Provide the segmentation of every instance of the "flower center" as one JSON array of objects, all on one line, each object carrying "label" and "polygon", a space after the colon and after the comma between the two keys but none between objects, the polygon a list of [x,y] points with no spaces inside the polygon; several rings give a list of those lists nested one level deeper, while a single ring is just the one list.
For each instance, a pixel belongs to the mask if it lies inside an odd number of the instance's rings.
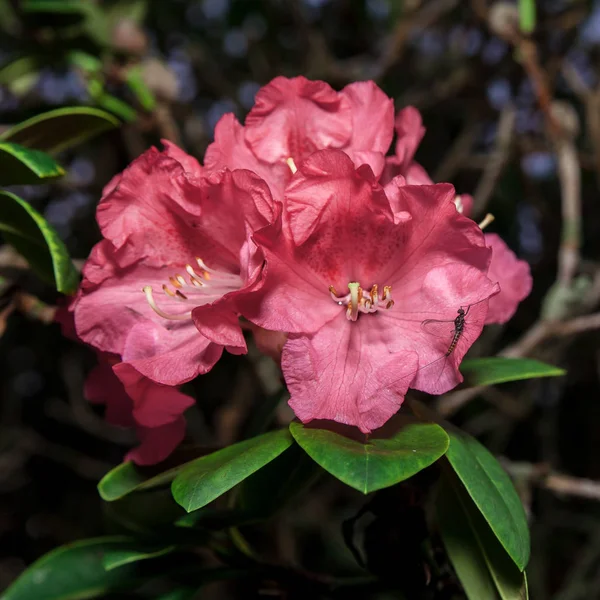
[{"label": "flower center", "polygon": [[[168,298],[183,302],[192,302],[194,307],[207,304],[217,300],[227,293],[239,289],[243,282],[239,275],[214,270],[206,266],[201,258],[195,257],[199,270],[188,263],[185,267],[187,278],[178,273],[173,276],[169,277],[170,286],[166,284],[162,284],[162,290]],[[146,285],[143,290],[149,305],[159,316],[171,320],[185,320],[191,318],[191,310],[181,313],[167,313],[158,306],[154,298],[152,286]]]},{"label": "flower center", "polygon": [[389,309],[393,307],[394,301],[391,296],[391,286],[384,286],[382,297],[379,294],[377,285],[373,285],[370,291],[363,290],[358,282],[350,282],[348,285],[349,293],[343,296],[339,295],[333,286],[329,286],[329,291],[333,300],[340,306],[346,306],[346,316],[348,320],[355,321],[357,320],[359,312],[366,313],[374,313],[381,309]]}]

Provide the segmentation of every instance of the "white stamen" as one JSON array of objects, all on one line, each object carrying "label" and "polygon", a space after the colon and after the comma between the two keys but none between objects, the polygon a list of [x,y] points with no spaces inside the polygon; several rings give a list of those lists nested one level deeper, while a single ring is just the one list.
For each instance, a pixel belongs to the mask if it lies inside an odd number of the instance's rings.
[{"label": "white stamen", "polygon": [[483,220],[479,223],[479,226],[481,230],[483,230],[496,219],[495,218],[491,213],[487,213]]},{"label": "white stamen", "polygon": [[363,290],[358,282],[352,282],[348,284],[349,293],[343,296],[339,296],[336,290],[333,286],[329,286],[329,291],[332,298],[339,306],[346,306],[346,316],[348,320],[357,321],[359,313],[374,313],[381,309],[389,309],[393,307],[394,301],[391,296],[391,286],[384,286],[383,291],[383,297],[379,296],[377,285],[373,285],[370,291]]},{"label": "white stamen", "polygon": [[151,286],[145,286],[142,291],[145,293],[148,303],[153,310],[160,316],[166,319],[171,320],[186,320],[191,318],[191,311],[187,312],[183,314],[177,314],[177,315],[166,313],[157,306],[153,297],[153,292]]},{"label": "white stamen", "polygon": [[457,195],[454,200],[454,202],[458,212],[463,215],[464,210],[464,206],[460,195]]},{"label": "white stamen", "polygon": [[286,159],[286,162],[292,173],[293,174],[295,174],[297,172],[297,168],[293,159],[293,158],[290,157]]},{"label": "white stamen", "polygon": [[[162,290],[169,299],[181,302],[192,302],[194,307],[210,303],[228,293],[238,289],[242,286],[243,282],[240,276],[232,273],[217,271],[209,268],[198,256],[196,260],[202,272],[197,271],[189,264],[185,264],[185,271],[189,277],[189,281],[179,273],[169,277],[168,282],[171,286],[167,284],[162,284]],[[170,320],[186,320],[191,318],[191,311],[180,314],[174,314],[166,312],[159,308],[154,298],[152,287],[148,285],[142,288],[149,305],[160,317]]]}]

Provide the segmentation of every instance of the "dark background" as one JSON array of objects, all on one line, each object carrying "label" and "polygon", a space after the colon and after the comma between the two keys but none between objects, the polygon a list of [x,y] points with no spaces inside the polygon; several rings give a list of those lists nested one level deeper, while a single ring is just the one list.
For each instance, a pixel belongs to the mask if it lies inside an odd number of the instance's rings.
[{"label": "dark background", "polygon": [[[69,174],[57,184],[18,189],[53,223],[75,257],[83,260],[99,237],[93,214],[104,184],[151,144],[166,136],[201,159],[219,116],[232,110],[242,121],[259,87],[278,75],[324,79],[338,89],[353,80],[373,78],[395,101],[397,110],[410,103],[421,110],[427,134],[416,156],[436,181],[452,181],[459,193],[473,193],[482,212],[491,211],[497,218],[487,231],[498,232],[515,252],[530,263],[535,287],[508,325],[488,328],[474,351],[487,356],[517,343],[517,352],[567,368],[567,377],[497,387],[464,400],[458,411],[450,408],[462,398],[451,394],[438,406],[508,463],[531,517],[533,552],[528,572],[533,600],[600,598],[600,421],[598,317],[600,208],[600,2],[539,0],[536,30],[523,47],[511,21],[485,0],[177,0],[96,2],[94,7],[107,15],[106,29],[67,15],[25,15],[18,1],[0,0],[0,66],[23,57],[34,57],[0,85],[0,124],[7,125],[53,107],[86,104],[116,108],[93,87],[100,80],[106,93],[133,108],[131,122],[59,157]],[[95,485],[135,441],[132,433],[105,425],[100,409],[90,407],[82,397],[83,380],[95,361],[91,352],[62,337],[57,325],[44,323],[44,310],[12,313],[0,342],[0,591],[37,557],[65,542],[103,533],[105,518]],[[365,499],[327,476],[292,510],[268,526],[258,543],[277,560],[294,562],[317,572],[352,573],[357,569],[340,533],[341,523],[363,506]],[[199,407],[188,412],[190,443],[221,444],[232,442],[267,396],[279,387],[278,374],[269,361],[251,353],[250,357],[225,357],[210,374],[193,383]],[[583,226],[575,301],[542,311],[556,277],[566,182],[558,167],[564,143],[573,153],[570,168],[580,175]],[[0,248],[1,291],[5,304],[15,291],[26,291],[52,307],[57,295],[25,272],[6,246]],[[400,524],[398,536],[376,538],[381,564],[388,560],[397,568],[411,539]],[[548,102],[563,101],[579,127],[559,139],[553,136]],[[573,334],[558,327],[538,338],[523,337],[545,328],[539,319],[550,314],[562,322],[592,314]],[[139,69],[158,102],[151,110],[126,82],[131,69]],[[242,589],[212,587],[206,598],[247,597]],[[82,67],[73,50],[98,59],[99,65]],[[541,72],[549,99],[531,82]],[[290,420],[290,412],[284,405],[277,416],[282,423]],[[532,64],[524,54],[533,45],[538,53]]]}]

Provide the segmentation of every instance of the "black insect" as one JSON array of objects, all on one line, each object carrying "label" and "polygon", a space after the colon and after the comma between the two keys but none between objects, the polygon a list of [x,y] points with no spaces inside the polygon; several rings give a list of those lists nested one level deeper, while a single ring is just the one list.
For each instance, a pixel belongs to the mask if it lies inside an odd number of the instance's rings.
[{"label": "black insect", "polygon": [[459,381],[451,381],[456,378],[454,366],[447,370],[449,357],[454,353],[460,340],[464,338],[473,344],[482,324],[479,320],[466,320],[472,307],[488,299],[487,298],[469,305],[458,307],[456,318],[447,320],[427,319],[421,322],[421,329],[427,334],[438,338],[444,342],[440,349],[441,355],[418,369],[420,375],[427,370],[432,377],[428,386],[432,393],[442,393]]}]

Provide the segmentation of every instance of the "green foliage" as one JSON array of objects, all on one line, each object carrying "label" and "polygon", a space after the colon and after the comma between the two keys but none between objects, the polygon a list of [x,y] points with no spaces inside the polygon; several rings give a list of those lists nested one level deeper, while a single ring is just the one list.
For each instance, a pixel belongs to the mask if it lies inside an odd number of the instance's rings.
[{"label": "green foliage", "polygon": [[506,551],[514,561],[518,568],[523,571],[528,563],[530,551],[530,539],[526,516],[521,502],[507,474],[489,451],[473,438],[457,430],[449,429],[450,445],[446,457],[471,498]]},{"label": "green foliage", "polygon": [[129,564],[158,557],[163,556],[175,550],[175,546],[153,547],[155,548],[145,547],[141,547],[140,544],[132,540],[128,546],[126,542],[110,551],[103,554],[103,565],[106,571],[110,571]]},{"label": "green foliage", "polygon": [[468,600],[527,600],[528,596],[525,574],[520,571],[502,547],[487,523],[456,477],[451,473],[445,473],[438,492],[436,507],[437,520],[445,547],[451,562],[464,588]]},{"label": "green foliage", "polygon": [[71,261],[66,247],[56,232],[38,212],[25,201],[10,192],[0,191],[0,228],[5,240],[17,249],[27,260],[39,276],[46,281],[55,285],[57,290],[64,293],[73,293],[77,288],[79,276]]},{"label": "green foliage", "polygon": [[118,555],[126,548],[131,548],[131,539],[116,537],[106,537],[86,540],[63,546],[49,553],[34,563],[0,596],[0,600],[81,600],[101,597],[112,591],[129,587],[135,584],[134,570],[128,565],[106,571],[105,562],[110,560],[113,555]]},{"label": "green foliage", "polygon": [[469,386],[481,386],[535,378],[561,376],[566,374],[564,370],[533,359],[520,358],[488,357],[466,360],[461,363],[460,370],[465,379],[465,384]]},{"label": "green foliage", "polygon": [[109,113],[92,107],[70,107],[49,111],[22,122],[10,128],[0,136],[0,141],[16,143],[28,148],[32,148],[53,154],[80,144],[94,136],[119,125],[119,121]]},{"label": "green foliage", "polygon": [[16,143],[0,142],[0,185],[34,184],[53,179],[65,175],[62,167],[46,154],[37,150],[28,149]]},{"label": "green foliage", "polygon": [[296,441],[314,461],[331,474],[348,485],[365,494],[388,487],[405,480],[432,464],[448,450],[449,438],[442,428],[432,423],[412,423],[405,426],[387,439],[370,438],[367,442],[363,443],[328,430],[312,428],[295,422],[290,425],[290,430]]},{"label": "green foliage", "polygon": [[152,477],[146,476],[131,462],[129,461],[121,464],[114,468],[102,478],[98,485],[98,490],[102,499],[109,502],[117,500],[135,491],[141,491],[151,489],[165,485],[171,482],[175,477],[186,465],[182,465],[174,468]]},{"label": "green foliage", "polygon": [[239,489],[237,504],[243,514],[250,518],[267,518],[284,509],[303,492],[307,492],[322,473],[321,469],[297,444],[293,444],[267,465],[243,481]]},{"label": "green foliage", "polygon": [[520,28],[523,33],[529,34],[534,31],[536,24],[536,7],[535,0],[518,0],[519,20]]},{"label": "green foliage", "polygon": [[173,482],[172,487],[173,497],[186,511],[190,512],[201,508],[220,496],[273,460],[289,447],[292,443],[292,438],[287,430],[277,430],[230,446],[191,462],[179,473]]}]

